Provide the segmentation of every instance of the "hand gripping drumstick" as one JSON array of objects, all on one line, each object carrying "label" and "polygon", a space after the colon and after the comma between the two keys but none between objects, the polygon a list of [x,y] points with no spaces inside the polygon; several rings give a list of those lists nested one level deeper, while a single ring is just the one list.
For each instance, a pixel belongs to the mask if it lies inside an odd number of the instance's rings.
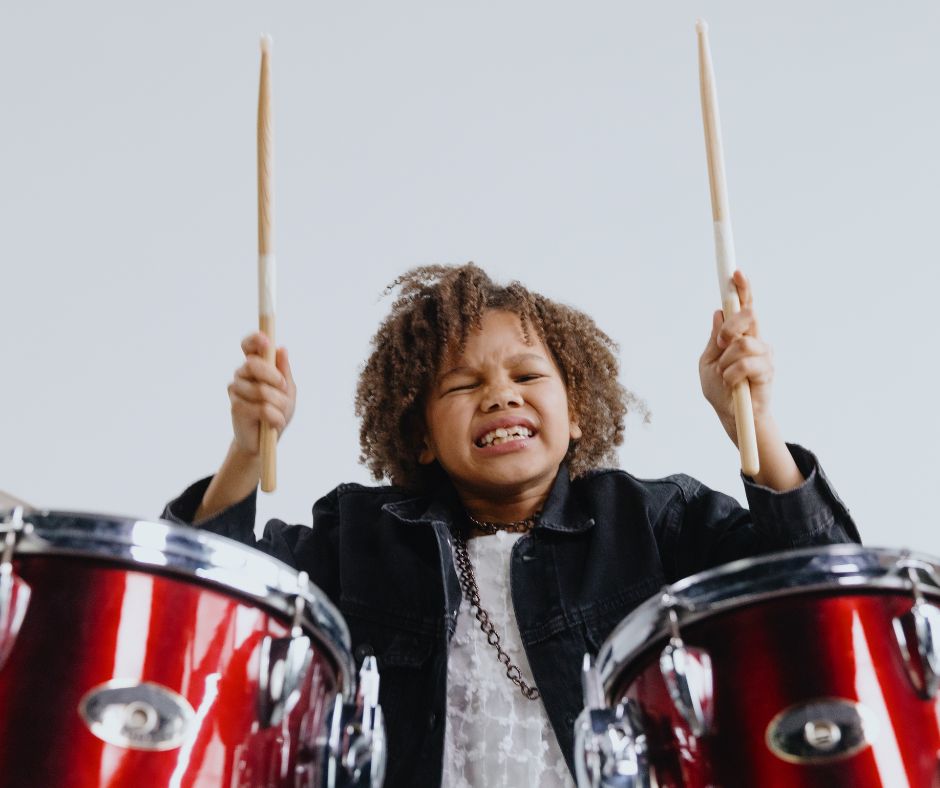
[{"label": "hand gripping drumstick", "polygon": [[[699,19],[696,24],[698,47],[701,99],[714,227],[718,277],[723,310],[726,316],[740,311],[739,297],[732,278],[736,268],[735,253],[727,192],[715,81],[707,35],[707,24]],[[750,477],[759,473],[759,460],[749,382],[745,380],[733,389],[733,400],[738,444],[743,472]]]},{"label": "hand gripping drumstick", "polygon": [[[276,356],[275,335],[275,299],[276,265],[274,249],[273,176],[274,154],[272,101],[270,60],[272,44],[270,36],[266,34],[261,39],[261,58],[257,137],[258,167],[258,215],[259,249],[258,277],[259,291],[259,329],[269,340],[265,357],[268,362],[275,363]],[[261,489],[267,493],[276,489],[276,454],[277,434],[275,428],[262,421],[260,432],[260,449],[262,461],[261,480]]]}]

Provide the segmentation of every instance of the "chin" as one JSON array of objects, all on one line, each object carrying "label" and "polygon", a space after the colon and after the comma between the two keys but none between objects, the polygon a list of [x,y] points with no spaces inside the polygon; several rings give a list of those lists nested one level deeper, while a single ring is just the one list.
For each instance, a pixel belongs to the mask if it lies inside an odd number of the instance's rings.
[{"label": "chin", "polygon": [[553,480],[558,470],[558,466],[551,468],[540,469],[524,468],[503,470],[499,473],[488,474],[480,479],[481,485],[491,489],[514,489]]}]

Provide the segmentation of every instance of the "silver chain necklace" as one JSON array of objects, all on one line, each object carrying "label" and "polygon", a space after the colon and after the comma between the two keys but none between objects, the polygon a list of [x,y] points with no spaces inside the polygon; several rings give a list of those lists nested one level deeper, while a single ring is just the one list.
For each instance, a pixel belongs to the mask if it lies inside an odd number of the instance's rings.
[{"label": "silver chain necklace", "polygon": [[[525,681],[518,666],[512,663],[510,657],[502,648],[500,636],[486,611],[481,604],[480,596],[468,550],[466,537],[459,527],[451,526],[455,547],[455,560],[460,576],[460,584],[471,607],[476,609],[475,616],[489,644],[496,649],[498,661],[506,668],[506,675],[519,689],[526,699],[535,700],[540,699],[540,693],[536,686]],[[538,514],[524,520],[506,524],[479,521],[467,512],[468,520],[486,533],[495,534],[499,529],[515,533],[525,533],[533,528]]]}]

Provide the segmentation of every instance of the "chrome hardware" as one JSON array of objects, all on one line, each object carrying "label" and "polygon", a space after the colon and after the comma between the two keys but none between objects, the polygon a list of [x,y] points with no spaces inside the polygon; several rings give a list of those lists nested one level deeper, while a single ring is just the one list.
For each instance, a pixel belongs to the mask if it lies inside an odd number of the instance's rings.
[{"label": "chrome hardware", "polygon": [[132,683],[121,680],[114,680],[95,687],[82,698],[79,704],[79,713],[90,731],[98,738],[110,744],[129,749],[149,751],[163,751],[177,748],[182,744],[194,718],[193,708],[185,698],[170,689],[151,682]]},{"label": "chrome hardware", "polygon": [[776,716],[768,726],[766,734],[767,747],[778,757],[788,762],[801,764],[822,763],[847,758],[871,745],[876,729],[873,715],[867,708],[856,702],[835,698],[820,698],[809,702],[792,706]]},{"label": "chrome hardware", "polygon": [[302,683],[311,665],[313,653],[310,638],[304,634],[302,625],[305,607],[305,596],[309,590],[309,575],[305,572],[299,572],[297,580],[299,594],[294,597],[291,633],[288,637],[274,638],[266,636],[261,640],[260,653],[258,711],[262,726],[267,727],[278,726],[296,705],[302,695]]},{"label": "chrome hardware", "polygon": [[3,552],[0,558],[0,670],[3,667],[12,649],[23,622],[29,602],[31,591],[30,586],[13,572],[13,560],[17,544],[21,537],[32,532],[32,525],[23,522],[23,506],[16,506],[9,514],[9,518],[0,525],[0,533],[4,534]]},{"label": "chrome hardware", "polygon": [[672,595],[665,593],[662,598],[662,604],[666,608],[671,635],[669,642],[660,654],[660,670],[674,705],[688,725],[693,735],[699,737],[709,732],[713,718],[713,695],[714,685],[711,661],[708,652],[700,648],[686,646],[679,631],[678,615],[676,609],[678,602]]},{"label": "chrome hardware", "polygon": [[363,661],[355,704],[346,704],[341,697],[337,697],[334,707],[326,747],[325,788],[381,788],[384,781],[386,761],[386,737],[383,715],[378,701],[380,678],[375,657],[367,656]]},{"label": "chrome hardware", "polygon": [[842,737],[841,728],[830,720],[813,720],[804,724],[804,739],[809,746],[818,752],[828,752],[837,747]]},{"label": "chrome hardware", "polygon": [[[936,698],[940,684],[940,655],[935,644],[940,635],[940,609],[926,601],[917,572],[923,570],[936,584],[936,577],[932,566],[903,554],[895,566],[898,573],[906,573],[914,603],[908,612],[893,619],[893,628],[905,667],[912,684],[922,699],[929,700]],[[913,633],[916,649],[916,655],[909,646],[909,633]]]},{"label": "chrome hardware", "polygon": [[[895,636],[911,683],[922,699],[930,700],[935,698],[940,687],[940,657],[934,643],[940,635],[940,609],[922,599],[915,601],[910,611],[893,620]],[[917,651],[913,654],[908,644],[908,632],[913,632]]]},{"label": "chrome hardware", "polygon": [[649,788],[650,782],[646,737],[631,702],[621,703],[614,709],[607,708],[600,679],[589,654],[585,654],[582,666],[583,697],[585,706],[575,723],[575,771],[579,788]]}]

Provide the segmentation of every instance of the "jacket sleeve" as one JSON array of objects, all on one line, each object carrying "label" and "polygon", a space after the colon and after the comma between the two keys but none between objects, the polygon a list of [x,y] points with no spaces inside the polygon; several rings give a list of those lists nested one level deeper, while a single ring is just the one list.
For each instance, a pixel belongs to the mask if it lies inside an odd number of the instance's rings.
[{"label": "jacket sleeve", "polygon": [[[289,524],[277,519],[269,520],[265,525],[260,539],[255,538],[256,490],[241,501],[221,511],[198,525],[199,529],[232,539],[260,550],[299,571],[306,571],[312,581],[336,603],[339,595],[338,548],[339,516],[338,487],[316,502],[313,508],[313,525]],[[208,477],[193,484],[165,507],[162,518],[177,524],[191,526],[196,512],[212,477]]]},{"label": "jacket sleeve", "polygon": [[806,481],[797,488],[782,493],[756,484],[750,478],[742,476],[750,511],[743,508],[731,497],[711,489],[690,477],[676,477],[683,494],[675,499],[664,524],[662,555],[671,558],[664,568],[672,581],[730,561],[766,553],[819,545],[860,541],[858,530],[847,509],[832,487],[814,455],[798,445],[788,444],[791,453]]}]

